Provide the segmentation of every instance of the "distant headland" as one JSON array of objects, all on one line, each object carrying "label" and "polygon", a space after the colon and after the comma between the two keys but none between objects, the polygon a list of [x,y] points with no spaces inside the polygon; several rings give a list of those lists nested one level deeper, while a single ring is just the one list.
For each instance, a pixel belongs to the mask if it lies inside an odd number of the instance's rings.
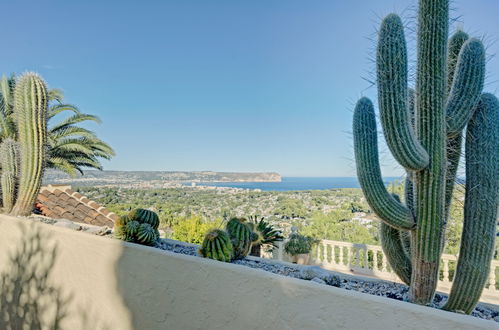
[{"label": "distant headland", "polygon": [[55,171],[47,171],[44,178],[44,184],[69,184],[77,186],[103,186],[143,186],[144,188],[169,186],[188,183],[219,182],[281,182],[282,179],[280,174],[275,172],[262,172],[258,173],[238,172],[193,171],[102,171],[90,170],[81,175],[73,178],[61,172]]}]

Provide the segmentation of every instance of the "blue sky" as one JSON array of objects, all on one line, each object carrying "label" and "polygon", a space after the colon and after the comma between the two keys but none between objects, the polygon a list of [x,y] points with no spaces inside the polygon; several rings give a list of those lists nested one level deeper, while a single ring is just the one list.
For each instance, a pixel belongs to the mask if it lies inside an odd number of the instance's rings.
[{"label": "blue sky", "polygon": [[[350,1],[320,0],[303,1],[279,0],[236,1],[232,0],[59,1],[39,0],[35,1],[11,1],[2,5],[2,24],[9,29],[2,34],[4,51],[0,53],[0,63],[4,73],[33,70],[42,74],[50,86],[64,89],[68,102],[78,105],[83,111],[100,116],[104,124],[90,127],[115,148],[118,154],[111,162],[104,162],[105,169],[128,170],[200,170],[235,171],[274,171],[293,176],[355,176],[351,134],[351,112],[356,99],[362,95],[375,97],[376,91],[365,79],[373,70],[372,58],[374,43],[371,39],[382,16],[394,11],[409,19],[414,16],[413,1],[404,0]],[[484,36],[490,56],[499,52],[499,0],[455,0],[453,17],[460,17],[456,25],[477,36]],[[499,59],[489,60],[486,90],[499,92]],[[384,175],[399,175],[401,171],[386,151],[382,157]]]}]

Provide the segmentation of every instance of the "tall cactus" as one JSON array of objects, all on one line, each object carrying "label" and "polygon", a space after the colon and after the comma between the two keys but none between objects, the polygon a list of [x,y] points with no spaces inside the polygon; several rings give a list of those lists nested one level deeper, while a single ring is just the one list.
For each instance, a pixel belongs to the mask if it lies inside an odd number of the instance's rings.
[{"label": "tall cactus", "polygon": [[[485,74],[485,51],[482,43],[459,30],[448,42],[449,0],[419,0],[417,69],[416,86],[414,93],[408,86],[407,51],[402,20],[393,13],[384,18],[379,33],[377,51],[377,72],[378,98],[383,130],[388,146],[395,158],[407,171],[405,205],[388,193],[383,183],[379,166],[376,123],[373,104],[366,97],[359,100],[355,108],[353,125],[355,154],[359,180],[367,201],[383,222],[381,233],[382,246],[392,267],[402,280],[410,285],[410,300],[420,304],[427,304],[432,301],[437,285],[440,259],[444,244],[444,233],[461,150],[462,131],[468,123],[466,142],[466,193],[464,230],[456,277],[446,309],[471,312],[478,300],[486,280],[494,244],[499,183],[499,138],[498,119],[499,107],[496,97],[487,93],[481,96]],[[485,241],[476,238],[486,237]]]},{"label": "tall cactus", "polygon": [[11,138],[6,138],[0,145],[0,165],[2,169],[0,180],[2,194],[3,212],[6,213],[10,213],[14,204],[16,197],[18,174],[18,143]]},{"label": "tall cactus", "polygon": [[45,83],[41,77],[34,73],[25,73],[17,80],[14,95],[14,110],[18,131],[18,140],[20,144],[20,174],[19,187],[17,199],[12,211],[12,215],[18,215],[25,216],[30,214],[40,188],[42,180],[46,158],[47,128],[47,111],[48,101],[47,88]]}]

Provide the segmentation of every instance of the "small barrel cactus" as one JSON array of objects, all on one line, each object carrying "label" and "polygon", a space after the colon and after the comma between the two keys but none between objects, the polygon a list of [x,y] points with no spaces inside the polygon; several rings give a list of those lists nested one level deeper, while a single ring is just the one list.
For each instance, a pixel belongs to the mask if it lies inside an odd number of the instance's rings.
[{"label": "small barrel cactus", "polygon": [[253,233],[249,226],[244,222],[247,221],[243,218],[233,218],[226,224],[226,230],[229,235],[231,239],[234,251],[234,259],[241,259],[245,257],[249,254],[254,237]]},{"label": "small barrel cactus", "polygon": [[233,255],[233,246],[231,240],[229,236],[224,230],[215,229],[208,232],[205,237],[199,250],[200,255],[204,257],[220,261],[227,262],[231,262]]},{"label": "small barrel cactus", "polygon": [[159,225],[159,219],[158,215],[154,212],[150,210],[142,209],[139,208],[134,210],[129,213],[129,217],[134,220],[138,221],[141,223],[147,223],[151,225],[154,229],[157,229]]},{"label": "small barrel cactus", "polygon": [[158,229],[159,223],[159,218],[155,212],[143,209],[137,209],[132,211],[128,214],[121,217],[115,222],[114,227],[115,236],[120,239],[131,242],[152,246],[160,237]]},{"label": "small barrel cactus", "polygon": [[[149,223],[142,223],[137,227],[136,238],[137,242],[141,244],[146,245],[153,246],[156,241],[159,238],[157,234],[157,230],[152,227]],[[137,221],[133,221],[128,224],[133,223]]]}]

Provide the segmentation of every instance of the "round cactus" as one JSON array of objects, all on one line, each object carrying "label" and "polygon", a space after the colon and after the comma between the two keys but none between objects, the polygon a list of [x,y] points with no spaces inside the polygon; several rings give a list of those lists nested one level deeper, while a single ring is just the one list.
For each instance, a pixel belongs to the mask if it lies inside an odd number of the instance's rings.
[{"label": "round cactus", "polygon": [[127,235],[134,236],[138,234],[138,230],[141,224],[137,221],[133,220],[131,221],[129,221],[125,226],[125,230],[127,233]]},{"label": "round cactus", "polygon": [[233,246],[230,238],[228,234],[222,230],[216,229],[207,233],[201,246],[199,250],[200,255],[204,257],[225,262],[230,262],[233,256]]},{"label": "round cactus", "polygon": [[142,209],[139,208],[134,210],[129,213],[129,217],[134,220],[138,221],[140,223],[147,223],[151,225],[154,229],[157,229],[159,225],[159,219],[158,215],[154,212],[150,210]]},{"label": "round cactus", "polygon": [[124,216],[122,216],[117,219],[114,224],[114,233],[117,238],[121,239],[125,239],[126,233],[126,225],[129,221],[130,223],[130,218],[126,215]]},{"label": "round cactus", "polygon": [[138,243],[151,246],[155,243],[158,238],[156,230],[149,224],[147,223],[143,223],[139,225],[137,229],[136,240]]},{"label": "round cactus", "polygon": [[233,218],[226,224],[226,229],[228,234],[231,239],[234,251],[234,259],[241,259],[245,257],[249,254],[254,237],[252,231],[246,223],[245,224],[246,219],[242,218]]}]

